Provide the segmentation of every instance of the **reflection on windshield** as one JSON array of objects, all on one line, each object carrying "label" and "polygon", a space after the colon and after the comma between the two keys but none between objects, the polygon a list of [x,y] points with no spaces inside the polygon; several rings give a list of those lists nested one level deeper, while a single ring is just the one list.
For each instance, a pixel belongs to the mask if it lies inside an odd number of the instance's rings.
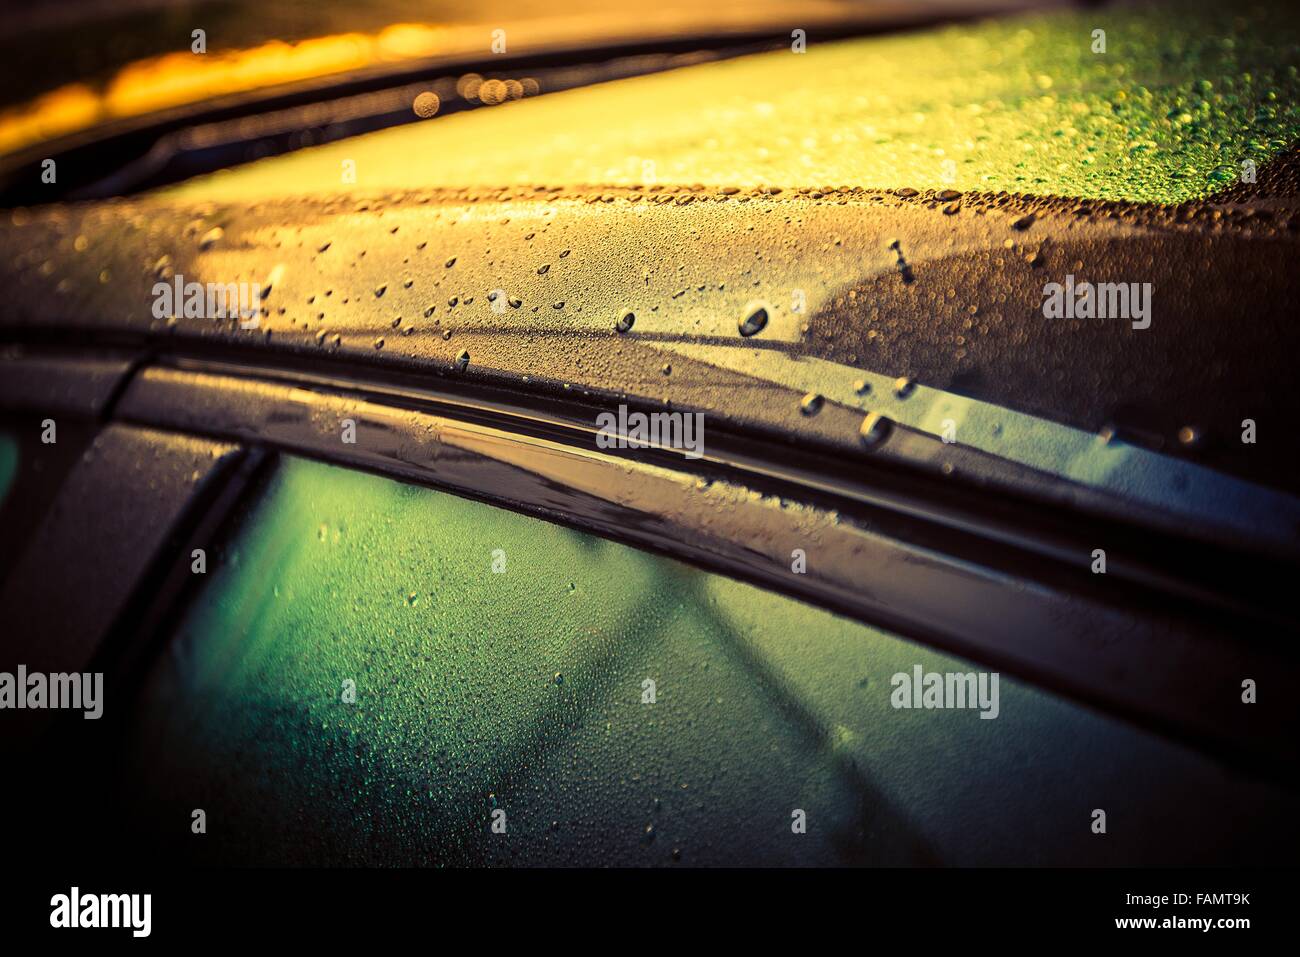
[{"label": "reflection on windshield", "polygon": [[[1085,39],[1100,15],[1094,11],[1039,14],[820,44],[806,57],[779,50],[597,85],[491,111],[466,111],[428,124],[403,125],[193,180],[176,190],[185,199],[254,199],[351,191],[339,177],[340,161],[350,160],[365,173],[357,187],[372,191],[549,184],[666,185],[899,188],[1023,193],[1173,204],[1208,196],[1236,181],[1243,159],[1261,167],[1300,135],[1300,24],[1282,1],[1261,5],[1250,22],[1213,0],[1192,3],[1107,10],[1103,23],[1126,43],[1123,59],[1095,55]],[[1202,44],[1204,36],[1226,36],[1230,42]]]},{"label": "reflection on windshield", "polygon": [[[336,75],[437,58],[489,59],[492,55],[530,53],[640,40],[675,40],[763,31],[783,35],[792,25],[806,30],[837,23],[940,15],[944,10],[989,9],[989,0],[908,0],[904,3],[875,0],[822,0],[799,4],[776,0],[718,0],[705,6],[681,0],[666,0],[647,10],[643,4],[587,0],[464,3],[448,0],[372,0],[368,3],[319,0],[254,5],[247,2],[185,4],[105,19],[97,8],[52,1],[24,14],[0,13],[0,54],[8,65],[5,89],[0,91],[0,118],[0,154],[115,120],[229,95]],[[997,8],[1031,5],[1025,0],[1001,0]]]}]

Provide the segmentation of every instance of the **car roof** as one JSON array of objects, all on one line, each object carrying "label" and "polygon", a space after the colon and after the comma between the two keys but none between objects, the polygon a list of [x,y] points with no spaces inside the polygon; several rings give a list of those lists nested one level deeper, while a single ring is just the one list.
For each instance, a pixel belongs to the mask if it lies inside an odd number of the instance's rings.
[{"label": "car roof", "polygon": [[[827,449],[851,462],[865,453],[859,427],[870,412],[928,436],[1165,513],[1207,517],[1293,546],[1300,535],[1300,480],[1273,428],[1300,413],[1290,382],[1295,336],[1296,163],[1284,143],[1295,118],[1268,95],[1297,82],[1281,48],[1292,18],[1269,5],[1270,29],[1223,20],[1235,43],[1211,50],[1189,47],[1200,28],[1226,15],[1205,4],[1175,15],[1165,8],[1103,12],[1125,46],[1122,70],[1097,54],[1051,55],[1101,13],[1038,16],[747,57],[462,114],[292,154],[139,198],[16,210],[0,228],[0,268],[12,296],[4,324],[8,338],[143,343],[170,351],[235,352],[261,363],[320,362],[344,375],[428,375],[462,390],[490,384],[523,397],[705,412],[712,427],[740,430],[786,447]],[[158,283],[247,283],[269,294],[257,328],[157,313]],[[1149,288],[1152,323],[1046,316],[1045,291],[1066,281]],[[848,142],[878,121],[878,138],[914,129],[922,112],[941,123],[926,159],[903,161],[887,143]],[[1095,163],[1062,164],[1076,147],[1026,140],[1027,132],[1054,118],[1093,132]],[[1215,179],[1225,157],[1257,155],[1263,160],[1256,185],[1225,186]],[[1005,58],[1012,48],[1020,65],[1000,87],[967,52]],[[946,149],[963,147],[958,134],[973,137],[953,185],[942,185]],[[692,168],[732,136],[734,168]],[[667,183],[622,182],[646,171],[628,159],[654,155]],[[992,175],[1066,197],[992,190]],[[929,456],[924,466],[952,475],[955,447]],[[874,188],[854,182],[906,175],[916,184]],[[400,169],[403,183],[445,179],[463,186],[392,187]],[[777,106],[751,115],[734,110],[735,98]],[[740,327],[760,310],[767,323],[750,337]],[[356,186],[338,184],[344,161],[355,163]],[[882,67],[917,62],[915,80]],[[625,311],[637,317],[628,333],[614,328]],[[1249,65],[1258,89],[1229,71]],[[684,102],[691,88],[709,94],[703,105]],[[850,182],[816,183],[839,170]],[[1259,424],[1267,439],[1242,441]],[[1138,202],[1151,194],[1182,203]]]},{"label": "car roof", "polygon": [[[12,338],[149,342],[164,350],[234,351],[268,364],[288,360],[326,363],[344,374],[414,374],[462,389],[489,383],[538,402],[549,396],[605,407],[621,402],[705,413],[711,426],[745,430],[781,444],[829,449],[851,460],[864,451],[858,428],[870,410],[936,437],[952,419],[957,443],[1062,477],[1133,496],[1153,507],[1207,513],[1217,508],[1245,521],[1254,501],[1259,525],[1294,537],[1293,498],[1250,491],[1252,482],[1286,488],[1292,481],[1280,443],[1243,448],[1237,437],[1243,417],[1268,422],[1299,412],[1289,381],[1290,304],[1295,302],[1294,231],[1246,203],[1224,212],[1107,208],[1078,213],[1073,204],[1021,198],[965,196],[957,215],[933,192],[911,197],[869,192],[575,191],[526,189],[198,206],[144,199],[25,211],[0,232],[10,304],[5,323]],[[1117,282],[1140,276],[1161,291],[1151,328],[1135,330],[1127,320],[1048,320],[1041,312],[1043,284],[1064,273]],[[232,320],[169,318],[155,311],[159,290],[179,283],[247,283],[268,294],[255,330]],[[1187,262],[1207,262],[1249,282],[1224,284],[1206,267],[1187,274]],[[761,332],[742,336],[741,322],[760,307],[768,317]],[[1210,438],[1184,447],[1174,435],[1190,424]],[[807,392],[826,400],[813,416],[800,403]],[[637,316],[630,332],[615,331],[625,309]],[[1112,443],[1097,439],[1110,422],[1117,431]]]}]

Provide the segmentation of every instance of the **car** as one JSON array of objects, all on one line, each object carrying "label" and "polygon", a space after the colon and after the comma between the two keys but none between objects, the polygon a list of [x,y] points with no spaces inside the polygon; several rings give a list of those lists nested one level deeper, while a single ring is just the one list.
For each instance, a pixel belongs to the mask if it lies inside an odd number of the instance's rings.
[{"label": "car", "polygon": [[[31,771],[4,799],[26,842],[78,860],[245,866],[1258,866],[1290,863],[1296,852],[1296,608],[1285,586],[1300,568],[1295,446],[1297,57],[1300,21],[1285,3],[1240,10],[1207,3],[987,14],[982,6],[884,22],[864,8],[814,24],[784,10],[745,29],[391,65],[176,105],[23,147],[2,171],[0,427],[0,670],[5,744]],[[40,182],[47,151],[59,178]]]}]

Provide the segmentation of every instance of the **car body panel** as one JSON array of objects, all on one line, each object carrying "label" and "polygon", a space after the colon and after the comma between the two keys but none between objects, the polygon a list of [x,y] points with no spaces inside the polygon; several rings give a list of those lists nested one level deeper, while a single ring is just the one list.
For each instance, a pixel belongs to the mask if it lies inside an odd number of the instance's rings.
[{"label": "car body panel", "polygon": [[[273,355],[493,383],[525,393],[638,401],[704,412],[710,424],[757,428],[859,457],[861,416],[876,409],[933,434],[946,418],[964,419],[962,397],[990,407],[956,428],[956,441],[1029,465],[1139,496],[1144,507],[1210,515],[1217,480],[1106,477],[1141,463],[1102,449],[1101,461],[1081,434],[1111,430],[1122,442],[1292,493],[1298,488],[1289,448],[1274,431],[1300,413],[1300,398],[1289,387],[1297,294],[1295,214],[1263,211],[1251,204],[1181,209],[1102,207],[1080,216],[1072,203],[968,195],[955,215],[931,192],[912,197],[866,192],[764,194],[684,190],[565,191],[501,190],[265,203],[252,206],[180,205],[148,200],[27,211],[0,231],[11,296],[2,331],[23,341],[96,335],[102,341]],[[1153,312],[1147,329],[1121,318],[1081,320],[1044,317],[1044,286],[1068,275],[1094,282],[1151,281]],[[247,283],[269,293],[256,329],[214,319],[161,318],[159,292],[180,283]],[[1256,534],[1295,542],[1300,524],[1294,497],[1262,494],[1260,515],[1230,510]],[[1024,441],[1015,415],[998,422],[998,408],[1070,428],[1048,442]],[[928,390],[900,403],[889,389],[858,390],[875,377],[907,377]],[[744,338],[737,328],[754,301],[762,301],[771,319],[761,333]],[[1246,418],[1268,430],[1271,440],[1247,446],[1239,439]],[[803,415],[799,400],[810,391],[827,399],[817,416]],[[636,313],[635,329],[620,335],[613,327],[624,308]],[[955,401],[953,415],[937,414],[933,398]],[[1190,425],[1200,440],[1185,447],[1176,436]]]},{"label": "car body panel", "polygon": [[0,584],[0,613],[7,625],[7,639],[0,647],[4,671],[26,662],[52,673],[87,671],[153,561],[160,555],[182,518],[238,454],[235,446],[113,423],[99,431],[62,482],[42,521],[25,544],[22,557]]}]

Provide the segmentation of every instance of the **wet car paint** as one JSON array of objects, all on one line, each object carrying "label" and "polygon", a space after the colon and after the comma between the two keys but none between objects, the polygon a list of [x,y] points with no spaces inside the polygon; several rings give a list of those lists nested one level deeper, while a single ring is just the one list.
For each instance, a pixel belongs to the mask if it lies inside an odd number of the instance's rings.
[{"label": "wet car paint", "polygon": [[[1149,450],[1293,493],[1299,489],[1286,442],[1241,442],[1247,421],[1271,435],[1300,412],[1287,380],[1297,288],[1290,262],[1300,224],[1293,153],[1296,19],[1283,4],[1253,4],[1250,17],[1206,3],[1029,16],[818,45],[805,54],[769,53],[607,84],[368,135],[221,173],[139,201],[15,212],[0,236],[17,295],[3,322],[22,338],[66,327],[300,353],[515,381],[526,391],[572,390],[664,402],[729,421],[776,428],[793,440],[855,445],[845,413],[874,412],[934,432],[951,419],[965,444],[1122,493],[1154,508],[1246,514],[1255,499],[1255,530],[1281,512],[1280,536],[1294,542],[1296,503],[1192,469],[1162,468]],[[254,283],[272,295],[256,333],[181,319],[162,325],[143,309],[156,305],[155,281]],[[1065,281],[1151,284],[1151,328],[1133,329],[1121,320],[1048,319],[1043,290]],[[855,387],[869,377],[908,377],[926,389],[909,403]],[[735,328],[757,301],[771,320],[760,334],[742,342]],[[1229,184],[1244,160],[1260,165],[1258,184]],[[1087,434],[1114,435],[1131,452],[1089,445]],[[1104,22],[1111,48],[1096,53],[1089,24]],[[629,334],[610,333],[627,311],[638,317]],[[797,405],[808,394],[826,401],[809,417]],[[356,164],[356,186],[341,185],[342,164]],[[709,167],[726,142],[727,167]]]},{"label": "wet car paint", "polygon": [[[757,191],[531,189],[426,193],[220,206],[137,200],[25,212],[0,230],[0,246],[12,275],[5,327],[18,338],[95,335],[174,348],[235,349],[250,355],[301,357],[500,384],[529,393],[637,399],[705,412],[706,421],[777,430],[790,442],[829,445],[859,455],[861,416],[882,406],[905,423],[937,432],[934,399],[949,401],[958,421],[963,398],[994,407],[956,427],[956,441],[1105,486],[1117,454],[1082,441],[1109,428],[1119,441],[1290,492],[1296,488],[1285,442],[1244,445],[1238,438],[1247,417],[1270,431],[1300,412],[1284,344],[1294,340],[1296,214],[1257,204],[1165,208],[965,194],[957,214],[935,193]],[[1155,290],[1150,328],[1136,329],[1126,319],[1049,319],[1043,315],[1044,286],[1069,274],[1096,281],[1148,280]],[[274,274],[256,330],[232,321],[154,317],[158,283],[240,281],[264,290]],[[1155,507],[1201,508],[1217,494],[1194,491],[1205,480],[1157,476],[1155,490],[1138,496]],[[878,386],[864,395],[857,384],[873,377],[910,377],[922,390],[902,400]],[[1026,441],[1016,428],[1026,417],[1070,428],[1044,442]],[[765,303],[770,319],[758,335],[742,336],[738,327],[755,300]],[[803,415],[799,401],[811,391],[827,399],[816,415]],[[1194,425],[1201,441],[1185,447],[1177,434]],[[626,309],[638,317],[629,332],[615,330]],[[1151,484],[1118,475],[1117,491]],[[1295,514],[1285,499],[1263,509]],[[1218,280],[1225,268],[1241,285]]]}]

